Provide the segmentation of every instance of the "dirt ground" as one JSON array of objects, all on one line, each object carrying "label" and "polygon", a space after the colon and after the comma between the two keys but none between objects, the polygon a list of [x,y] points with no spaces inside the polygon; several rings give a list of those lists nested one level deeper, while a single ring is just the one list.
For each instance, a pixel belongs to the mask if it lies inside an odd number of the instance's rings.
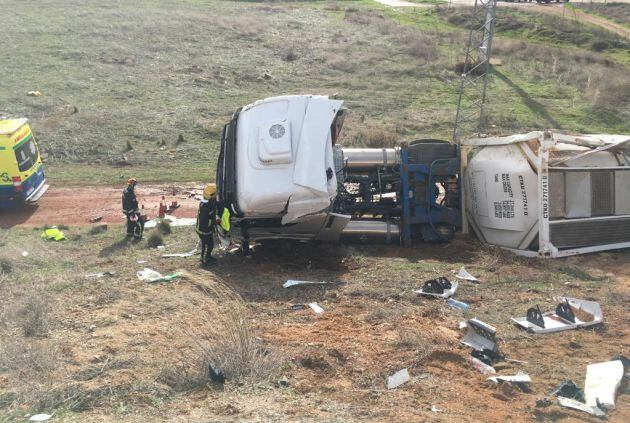
[{"label": "dirt ground", "polygon": [[[122,188],[96,187],[62,187],[53,185],[39,201],[36,205],[19,208],[0,210],[0,228],[7,229],[16,226],[26,227],[41,226],[46,224],[81,225],[86,225],[94,218],[101,217],[100,223],[120,223],[124,218],[121,211],[121,201]],[[150,218],[157,218],[160,202],[164,196],[164,203],[169,207],[174,200],[180,206],[173,211],[172,215],[176,217],[196,217],[198,202],[192,195],[201,193],[202,185],[192,185],[188,187],[177,187],[166,185],[152,185],[144,186],[140,185],[136,191],[142,212]]]},{"label": "dirt ground", "polygon": [[[553,405],[539,409],[534,404],[565,379],[583,387],[586,365],[630,353],[629,315],[630,289],[629,251],[616,251],[552,261],[524,259],[479,244],[474,238],[459,237],[449,244],[413,246],[300,244],[271,243],[256,246],[250,259],[237,252],[217,252],[219,263],[209,270],[199,269],[196,258],[161,259],[162,251],[122,240],[123,228],[113,224],[105,234],[90,235],[82,224],[67,229],[68,242],[49,244],[39,238],[39,231],[20,226],[5,231],[3,257],[13,271],[5,278],[0,274],[7,307],[3,310],[2,347],[11,352],[11,345],[42,345],[56,353],[53,369],[46,373],[46,385],[17,365],[0,374],[0,399],[8,419],[21,419],[26,414],[55,411],[59,421],[328,421],[595,421],[589,415]],[[266,381],[227,381],[224,387],[209,382],[194,385],[191,380],[200,363],[189,359],[197,347],[197,334],[214,330],[237,303],[244,307],[246,319],[256,337],[276,357],[277,369]],[[547,335],[532,335],[518,329],[508,320],[536,304],[549,311],[557,294],[600,301],[606,323],[600,327]],[[459,322],[474,316],[496,327],[504,355],[527,363],[497,363],[498,374],[514,374],[521,369],[532,377],[531,392],[526,393],[508,385],[496,386],[469,365],[470,349],[461,345]],[[455,297],[472,305],[466,314],[449,307],[441,300],[424,299],[411,292],[428,279],[440,275],[450,276],[463,265],[482,280],[478,285],[463,281]],[[22,335],[19,307],[40,298],[49,305],[47,330],[35,337]],[[174,228],[174,233],[165,237],[166,252],[188,252],[197,240],[192,228]],[[134,273],[146,266],[166,274],[181,270],[185,274],[175,281],[157,284],[141,283]],[[609,420],[619,422],[630,420],[630,396],[621,393]],[[403,368],[408,368],[412,381],[394,390],[386,390],[386,377]],[[284,289],[281,285],[289,278],[335,282],[329,285]],[[320,316],[294,305],[316,302],[326,311]],[[97,279],[84,276],[98,271],[115,271],[115,276]],[[20,393],[27,386],[31,394]]]}]

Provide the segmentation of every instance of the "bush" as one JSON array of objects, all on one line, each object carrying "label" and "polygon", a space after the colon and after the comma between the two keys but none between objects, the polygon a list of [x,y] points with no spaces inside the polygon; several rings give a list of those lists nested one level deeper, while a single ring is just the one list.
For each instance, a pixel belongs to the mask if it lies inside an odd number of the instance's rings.
[{"label": "bush", "polygon": [[45,299],[32,296],[24,306],[17,311],[16,316],[22,329],[24,336],[31,337],[43,336],[47,334],[49,326],[48,313],[48,306]]},{"label": "bush", "polygon": [[147,243],[148,247],[152,248],[156,248],[159,246],[163,245],[164,243],[162,235],[158,229],[156,227],[156,229],[152,231],[149,235],[147,239]]},{"label": "bush", "polygon": [[13,268],[13,262],[9,259],[4,257],[0,257],[0,274],[8,274],[12,272]]},{"label": "bush", "polygon": [[156,227],[156,229],[163,235],[168,235],[172,233],[172,230],[171,225],[169,221],[161,218]]}]

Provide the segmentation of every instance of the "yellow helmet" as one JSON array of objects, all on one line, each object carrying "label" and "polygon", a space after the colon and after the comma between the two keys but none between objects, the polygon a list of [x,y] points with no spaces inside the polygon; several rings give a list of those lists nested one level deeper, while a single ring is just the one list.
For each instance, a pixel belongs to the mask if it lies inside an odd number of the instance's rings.
[{"label": "yellow helmet", "polygon": [[209,184],[205,186],[203,193],[203,197],[205,200],[209,200],[214,197],[216,196],[216,185],[214,184]]}]

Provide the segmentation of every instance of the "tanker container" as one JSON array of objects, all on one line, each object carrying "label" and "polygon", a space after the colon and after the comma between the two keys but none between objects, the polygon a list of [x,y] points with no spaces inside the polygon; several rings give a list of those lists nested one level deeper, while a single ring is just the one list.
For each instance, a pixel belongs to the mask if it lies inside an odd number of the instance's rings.
[{"label": "tanker container", "polygon": [[462,143],[462,156],[465,179],[465,213],[470,226],[482,241],[509,249],[519,254],[528,256],[559,257],[598,251],[630,247],[630,136],[614,135],[568,135],[544,131],[503,137],[470,139]]}]

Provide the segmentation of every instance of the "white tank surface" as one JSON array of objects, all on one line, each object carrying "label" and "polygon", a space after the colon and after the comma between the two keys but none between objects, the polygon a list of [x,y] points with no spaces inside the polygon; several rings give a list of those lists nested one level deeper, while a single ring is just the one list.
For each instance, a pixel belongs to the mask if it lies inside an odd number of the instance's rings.
[{"label": "white tank surface", "polygon": [[320,211],[329,208],[336,193],[337,185],[330,128],[342,105],[342,101],[329,99],[325,96],[298,95],[276,97],[260,100],[243,108],[238,117],[236,136],[236,192],[239,209],[245,217],[268,217],[283,216],[283,223],[293,222],[303,216],[312,215],[314,210]]},{"label": "white tank surface", "polygon": [[545,131],[504,137],[471,139],[462,143],[466,151],[463,155],[465,170],[464,178],[466,214],[472,228],[483,241],[529,255],[555,257],[609,249],[630,247],[630,136],[614,135],[567,135]]}]

